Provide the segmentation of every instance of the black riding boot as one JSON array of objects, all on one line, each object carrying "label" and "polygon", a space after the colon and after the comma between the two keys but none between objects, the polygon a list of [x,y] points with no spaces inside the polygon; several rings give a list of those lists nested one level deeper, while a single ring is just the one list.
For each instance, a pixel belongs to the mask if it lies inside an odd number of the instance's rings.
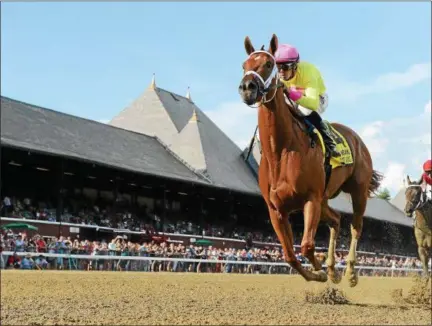
[{"label": "black riding boot", "polygon": [[330,132],[327,126],[322,120],[320,116],[317,112],[313,111],[310,115],[305,117],[309,122],[310,122],[316,127],[323,137],[324,142],[326,147],[330,152],[333,157],[340,157],[341,153],[336,149],[336,145],[330,135]]}]

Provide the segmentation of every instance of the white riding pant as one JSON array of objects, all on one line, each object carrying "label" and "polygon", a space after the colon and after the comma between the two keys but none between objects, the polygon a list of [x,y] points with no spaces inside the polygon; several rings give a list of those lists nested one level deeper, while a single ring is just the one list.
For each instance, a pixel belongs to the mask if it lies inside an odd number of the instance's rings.
[{"label": "white riding pant", "polygon": [[431,186],[427,184],[425,188],[426,196],[428,200],[432,200],[432,186]]},{"label": "white riding pant", "polygon": [[[316,113],[319,113],[321,115],[324,113],[328,105],[328,97],[327,93],[322,93],[324,94],[320,95],[320,103]],[[298,105],[298,108],[301,113],[305,116],[309,116],[313,111],[313,110],[308,109],[300,105]]]}]

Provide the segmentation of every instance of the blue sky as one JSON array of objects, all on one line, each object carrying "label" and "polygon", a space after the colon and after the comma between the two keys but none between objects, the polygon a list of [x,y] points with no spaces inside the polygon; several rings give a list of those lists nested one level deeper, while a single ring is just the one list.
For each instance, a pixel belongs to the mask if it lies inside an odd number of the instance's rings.
[{"label": "blue sky", "polygon": [[431,97],[431,3],[280,3],[130,3],[110,2],[78,3],[2,3],[1,20],[1,94],[9,97],[95,120],[109,120],[142,93],[155,73],[158,86],[184,96],[189,85],[193,99],[235,142],[242,146],[250,139],[256,123],[256,112],[241,103],[237,90],[242,72],[241,65],[246,56],[243,44],[246,35],[250,36],[255,46],[268,45],[272,33],[276,33],[281,43],[293,43],[300,49],[302,59],[316,64],[322,71],[328,90],[330,102],[324,118],[346,124],[361,134],[370,147],[376,167],[387,174],[386,186],[396,192],[404,173],[419,174],[422,161],[430,156],[430,113],[425,112]]}]

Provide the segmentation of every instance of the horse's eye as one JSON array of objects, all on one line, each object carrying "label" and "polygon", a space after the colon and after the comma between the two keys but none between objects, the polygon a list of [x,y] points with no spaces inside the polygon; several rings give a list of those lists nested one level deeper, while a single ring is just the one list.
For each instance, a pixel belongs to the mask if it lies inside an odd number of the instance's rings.
[{"label": "horse's eye", "polygon": [[267,68],[271,68],[271,64],[273,64],[269,61],[267,61],[266,64]]}]

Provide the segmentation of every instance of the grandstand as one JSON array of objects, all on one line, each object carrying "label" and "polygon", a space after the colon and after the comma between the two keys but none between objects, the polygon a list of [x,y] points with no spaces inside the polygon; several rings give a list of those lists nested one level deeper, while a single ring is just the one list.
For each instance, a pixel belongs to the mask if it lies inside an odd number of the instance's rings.
[{"label": "grandstand", "polygon": [[[41,225],[42,229],[51,234],[59,231],[67,235],[71,229],[62,219],[67,198],[78,193],[94,199],[103,198],[115,203],[124,199],[137,206],[146,206],[162,219],[157,231],[163,231],[165,222],[186,215],[202,227],[206,224],[215,222],[227,224],[233,231],[240,225],[272,234],[267,212],[257,184],[257,173],[260,157],[259,139],[255,141],[249,155],[249,148],[242,150],[214,124],[193,101],[189,92],[184,96],[159,88],[153,78],[152,83],[139,97],[106,124],[62,113],[1,96],[1,197],[12,196],[49,199],[55,209],[56,221],[61,224],[52,228]],[[389,225],[397,231],[401,247],[413,249],[412,221],[387,201],[373,197],[367,204],[365,223],[366,240],[370,229],[378,239],[388,231]],[[331,200],[331,206],[345,215],[352,214],[350,200],[344,193]],[[294,230],[301,234],[302,219],[293,219]],[[80,232],[87,232],[87,236],[98,236],[88,231],[89,227],[79,227]]]}]

